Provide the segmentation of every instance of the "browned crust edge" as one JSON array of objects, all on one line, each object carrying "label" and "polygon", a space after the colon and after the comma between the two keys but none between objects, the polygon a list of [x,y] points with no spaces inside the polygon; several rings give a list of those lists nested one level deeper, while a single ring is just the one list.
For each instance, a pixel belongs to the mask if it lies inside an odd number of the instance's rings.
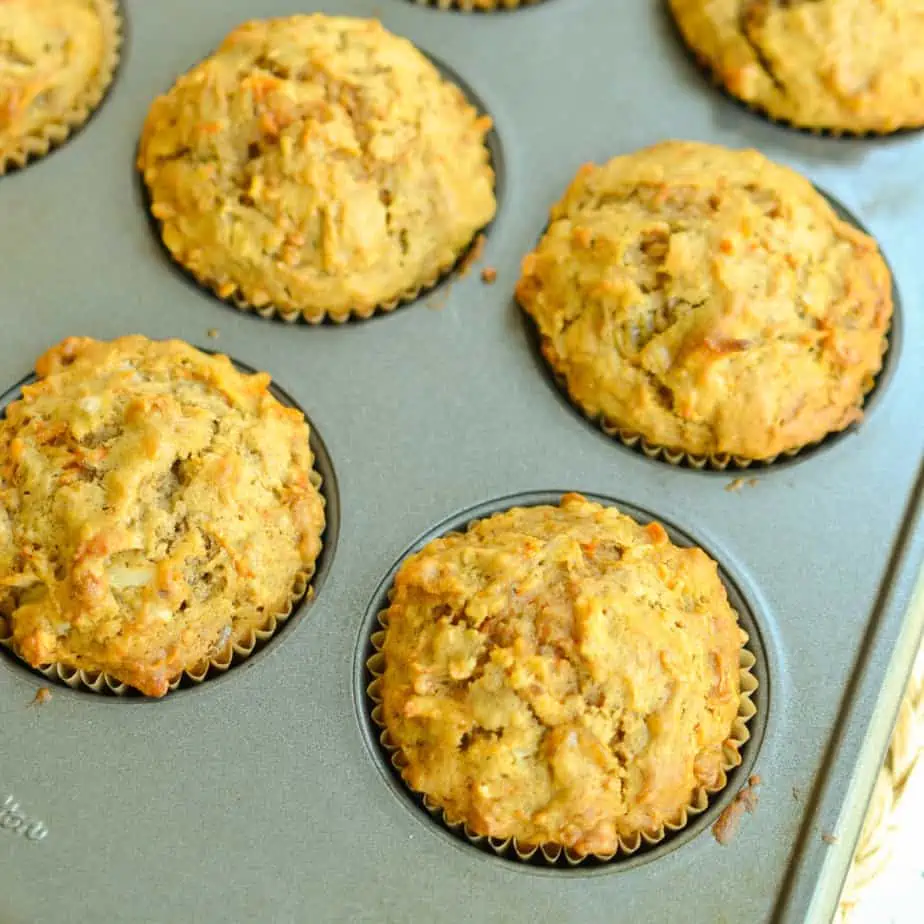
[{"label": "browned crust edge", "polygon": [[[219,652],[178,674],[168,685],[168,694],[177,690],[185,680],[197,685],[221,675],[245,660],[265,645],[287,621],[297,608],[313,599],[314,592],[311,584],[324,543],[319,546],[318,556],[310,567],[296,575],[292,593],[285,608],[277,613],[269,615],[266,623],[261,629],[252,629],[240,638],[232,637]],[[139,692],[130,685],[104,672],[84,670],[56,663],[34,667],[20,656],[13,643],[13,637],[0,637],[0,645],[18,658],[25,666],[57,684],[80,690],[101,694],[113,694],[119,697]],[[326,509],[326,499],[321,490],[323,479],[313,468],[308,478],[318,492],[322,505]],[[156,700],[158,697],[143,697]]]}]

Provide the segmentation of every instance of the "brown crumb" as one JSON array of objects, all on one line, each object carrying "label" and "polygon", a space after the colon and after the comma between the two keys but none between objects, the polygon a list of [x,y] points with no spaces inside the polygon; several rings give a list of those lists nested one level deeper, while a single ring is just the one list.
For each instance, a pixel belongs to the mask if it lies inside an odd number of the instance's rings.
[{"label": "brown crumb", "polygon": [[40,687],[37,691],[30,705],[42,705],[51,701],[52,697],[52,691],[47,687]]},{"label": "brown crumb", "polygon": [[458,271],[459,278],[463,278],[467,274],[472,267],[482,256],[486,242],[486,238],[484,234],[479,234],[475,239],[467,254],[463,258],[460,263]]},{"label": "brown crumb", "polygon": [[220,331],[216,328],[212,328],[207,331],[207,336],[213,339],[218,339],[220,335]]},{"label": "brown crumb", "polygon": [[839,837],[835,835],[828,832],[823,832],[821,837],[824,842],[829,845],[834,845],[839,843]]},{"label": "brown crumb", "polygon": [[741,789],[733,801],[721,814],[711,829],[716,840],[720,845],[725,846],[729,844],[736,834],[743,816],[745,812],[753,815],[758,805],[759,798],[755,789],[761,783],[759,775],[752,775],[749,779],[748,785]]},{"label": "brown crumb", "polygon": [[496,269],[492,267],[485,267],[481,273],[481,278],[484,283],[490,285],[496,281],[498,274]]},{"label": "brown crumb", "polygon": [[451,286],[446,286],[445,288],[430,296],[426,301],[427,307],[432,310],[442,310],[448,304]]},{"label": "brown crumb", "polygon": [[798,802],[801,798],[801,794],[799,789],[797,787],[793,786],[791,791],[793,799]]},{"label": "brown crumb", "polygon": [[730,482],[725,488],[726,491],[735,493],[746,487],[756,487],[758,483],[758,479],[753,477],[746,479],[742,477],[739,477]]}]

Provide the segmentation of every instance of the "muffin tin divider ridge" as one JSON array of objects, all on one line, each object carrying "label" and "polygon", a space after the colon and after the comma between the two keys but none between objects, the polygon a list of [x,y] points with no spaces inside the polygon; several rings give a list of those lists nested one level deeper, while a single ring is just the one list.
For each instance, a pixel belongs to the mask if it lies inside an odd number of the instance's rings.
[{"label": "muffin tin divider ridge", "polygon": [[[248,18],[297,13],[281,0],[125,0],[127,43],[113,88],[90,123],[51,156],[0,178],[1,391],[23,378],[33,358],[68,335],[178,337],[269,372],[324,436],[342,500],[337,556],[309,614],[252,667],[138,709],[114,708],[114,698],[53,689],[50,703],[29,706],[43,679],[0,659],[4,746],[0,751],[0,806],[8,796],[49,834],[35,843],[0,828],[0,919],[45,924],[73,913],[82,894],[96,916],[134,922],[146,907],[159,917],[302,920],[308,906],[320,920],[453,922],[465,917],[493,924],[612,920],[615,907],[640,920],[801,922],[831,912],[922,624],[907,611],[922,561],[924,277],[917,246],[924,199],[918,178],[924,137],[913,133],[886,140],[815,138],[774,125],[730,102],[689,65],[660,1],[547,0],[510,12],[463,15],[402,0],[329,0],[324,12],[373,16],[457,73],[482,100],[503,143],[506,186],[482,259],[467,275],[389,316],[343,326],[289,327],[232,311],[176,276],[147,224],[134,167],[138,134],[151,101]],[[725,848],[708,831],[712,808],[663,851],[591,867],[552,869],[500,859],[463,842],[427,817],[377,755],[366,715],[363,665],[368,616],[391,568],[411,542],[479,505],[554,488],[613,498],[683,528],[731,574],[758,623],[769,678],[757,716],[765,725],[752,768],[761,777],[760,804]],[[534,247],[552,206],[582,162],[607,160],[671,136],[756,149],[804,174],[847,208],[878,240],[903,303],[874,409],[862,426],[799,460],[743,474],[758,481],[727,492],[742,473],[707,473],[669,466],[617,445],[566,408],[542,375],[512,296],[522,256]],[[494,286],[480,282],[481,265],[498,270]],[[722,800],[747,783],[737,777]]]}]

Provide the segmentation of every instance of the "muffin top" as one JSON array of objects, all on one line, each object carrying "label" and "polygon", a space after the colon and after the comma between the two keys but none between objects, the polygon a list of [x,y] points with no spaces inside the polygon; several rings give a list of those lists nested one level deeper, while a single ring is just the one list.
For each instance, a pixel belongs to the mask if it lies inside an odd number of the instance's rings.
[{"label": "muffin top", "polygon": [[3,0],[0,4],[0,174],[17,156],[35,152],[52,140],[49,133],[66,133],[66,127],[84,120],[90,109],[98,103],[112,78],[118,41],[118,27],[113,4],[107,0]]},{"label": "muffin top", "polygon": [[441,807],[450,821],[464,821],[473,832],[530,845],[561,845],[579,854],[612,855],[621,843],[682,819],[696,792],[721,788],[737,745],[729,740],[739,709],[739,657],[744,639],[714,563],[701,549],[675,547],[657,522],[643,527],[618,511],[569,493],[557,507],[516,508],[471,525],[466,532],[437,539],[406,561],[398,571],[387,614],[381,690],[383,722],[407,763],[402,772],[408,784]]},{"label": "muffin top", "polygon": [[139,162],[166,245],[176,259],[219,294],[256,307],[272,306],[284,314],[301,313],[308,321],[368,314],[413,296],[451,266],[494,215],[493,173],[485,140],[491,124],[409,41],[391,35],[377,22],[316,14],[245,23],[229,35],[215,54],[183,76],[167,94],[154,102],[142,134]]},{"label": "muffin top", "polygon": [[857,133],[882,132],[924,125],[924,58],[919,51],[924,41],[924,2],[918,0],[713,0],[669,0],[676,20],[688,44],[735,96],[777,118],[805,127]]},{"label": "muffin top", "polygon": [[749,459],[766,459],[813,442],[860,419],[862,401],[880,368],[892,311],[891,278],[873,240],[842,220],[806,179],[752,151],[735,151],[693,142],[666,142],[599,166],[585,165],[551,214],[551,223],[536,251],[525,258],[516,296],[538,327],[545,356],[586,414],[661,446],[700,456],[728,454]]},{"label": "muffin top", "polygon": [[308,427],[300,411],[283,406],[268,392],[268,374],[242,375],[225,356],[208,356],[179,341],[154,342],[133,335],[107,343],[84,338],[69,338],[37,360],[38,377],[0,419],[0,637],[12,635],[14,649],[34,666],[56,663],[107,674],[152,696],[163,696],[173,678],[287,614],[297,588],[313,571],[324,526],[324,503],[316,487]]}]

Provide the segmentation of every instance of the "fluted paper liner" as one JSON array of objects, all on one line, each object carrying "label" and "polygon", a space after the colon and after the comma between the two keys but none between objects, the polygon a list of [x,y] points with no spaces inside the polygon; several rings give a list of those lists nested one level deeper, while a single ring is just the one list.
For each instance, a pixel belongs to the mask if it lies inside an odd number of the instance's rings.
[{"label": "fluted paper liner", "polygon": [[284,311],[273,305],[256,306],[244,299],[237,289],[229,295],[224,284],[220,284],[197,272],[183,261],[180,255],[171,250],[171,258],[202,287],[210,291],[222,302],[245,313],[253,313],[266,320],[276,319],[292,324],[302,321],[313,326],[329,321],[340,325],[352,320],[366,320],[377,314],[387,314],[424,296],[445,279],[450,277],[457,265],[462,264],[483,233],[483,229],[477,232],[463,250],[441,264],[433,274],[415,287],[386,302],[360,308],[350,307],[338,312],[325,311],[317,315],[308,316],[302,311]]},{"label": "fluted paper liner", "polygon": [[[308,569],[296,575],[291,595],[284,610],[269,616],[266,624],[260,629],[250,629],[238,639],[232,636],[219,652],[180,673],[169,683],[169,692],[175,692],[186,679],[196,685],[226,672],[263,647],[287,621],[298,606],[313,598],[311,583],[316,567],[317,558]],[[56,684],[63,684],[75,690],[88,690],[96,693],[122,696],[138,692],[131,686],[104,672],[79,669],[60,664],[51,664],[34,667],[20,657],[14,646],[11,632],[5,637],[0,637],[0,645],[12,652],[25,665]],[[318,491],[322,503],[326,508],[326,500],[321,492],[322,477],[313,469],[309,477],[312,484]],[[319,559],[323,545],[318,554]]]},{"label": "fluted paper liner", "polygon": [[435,7],[441,10],[454,10],[460,12],[485,12],[485,13],[514,10],[521,7],[537,5],[545,0],[491,0],[479,4],[476,0],[414,0],[419,6]]},{"label": "fluted paper liner", "polygon": [[11,168],[22,168],[32,161],[44,156],[67,141],[71,134],[86,123],[102,102],[112,83],[119,63],[123,22],[119,0],[93,0],[93,5],[102,25],[106,39],[98,69],[93,79],[84,89],[69,109],[59,114],[55,119],[40,126],[36,133],[19,138],[18,147],[6,155],[0,157],[0,177]]},{"label": "fluted paper liner", "polygon": [[[600,413],[591,414],[571,396],[565,377],[559,373],[547,357],[544,347],[540,346],[543,361],[559,390],[572,406],[586,419],[600,428],[603,433],[651,459],[661,461],[674,466],[687,466],[696,470],[724,471],[729,470],[746,470],[752,467],[768,467],[779,461],[791,459],[808,450],[816,448],[847,430],[833,431],[813,442],[761,459],[754,459],[729,453],[697,454],[653,443],[638,432],[620,426]],[[891,324],[882,341],[880,367],[864,384],[863,396],[857,407],[861,409],[870,393],[874,390],[884,367],[885,359],[890,347]],[[528,313],[527,317],[541,345],[545,342]]]},{"label": "fluted paper liner", "polygon": [[405,778],[406,758],[392,739],[384,720],[382,704],[381,685],[385,667],[384,643],[388,622],[388,610],[381,610],[378,615],[379,629],[373,631],[370,638],[374,653],[366,660],[366,669],[371,679],[366,688],[367,695],[372,705],[370,716],[379,731],[378,739],[392,767],[397,771],[407,788],[417,796],[428,813],[455,834],[463,836],[477,847],[487,847],[499,856],[524,861],[539,859],[550,865],[576,866],[588,860],[607,862],[619,856],[630,856],[643,847],[654,846],[673,833],[682,830],[692,818],[708,809],[710,796],[723,790],[727,784],[727,773],[741,764],[741,749],[750,737],[748,723],[757,712],[752,698],[759,685],[752,671],[757,659],[746,647],[748,636],[739,626],[742,645],[739,656],[739,679],[740,697],[738,714],[723,747],[725,762],[718,783],[711,787],[700,787],[694,790],[690,801],[675,818],[667,822],[656,832],[638,832],[631,838],[619,838],[617,850],[609,854],[580,854],[558,844],[521,845],[515,837],[503,839],[480,834],[471,830],[462,819],[452,817],[425,794],[413,789]]}]

